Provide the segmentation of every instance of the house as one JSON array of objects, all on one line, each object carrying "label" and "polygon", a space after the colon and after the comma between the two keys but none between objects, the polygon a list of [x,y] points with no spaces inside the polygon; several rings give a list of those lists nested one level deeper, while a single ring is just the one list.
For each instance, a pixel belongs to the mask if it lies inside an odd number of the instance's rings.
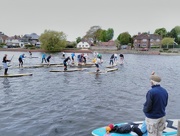
[{"label": "house", "polygon": [[4,43],[5,45],[7,38],[8,40],[8,36],[1,32],[0,33],[0,44]]},{"label": "house", "polygon": [[155,47],[159,47],[161,46],[161,42],[162,38],[160,35],[155,34],[141,33],[143,34],[139,33],[137,33],[139,34],[135,36],[133,40],[133,44],[135,48],[148,48]]},{"label": "house", "polygon": [[90,48],[90,46],[88,42],[84,42],[82,41],[77,44],[77,48],[86,48],[86,49]]},{"label": "house", "polygon": [[92,46],[91,48],[95,50],[98,49],[102,49],[115,50],[117,49],[115,41],[111,40],[107,42],[101,42],[97,43],[97,46]]},{"label": "house", "polygon": [[16,35],[15,36],[9,37],[7,38],[5,43],[6,43],[7,46],[16,47],[20,47],[20,41],[21,37]]},{"label": "house", "polygon": [[35,34],[37,33],[32,33],[30,34],[26,34],[22,37],[21,41],[23,42],[27,42],[33,45],[36,45],[37,42],[39,42],[39,35]]}]

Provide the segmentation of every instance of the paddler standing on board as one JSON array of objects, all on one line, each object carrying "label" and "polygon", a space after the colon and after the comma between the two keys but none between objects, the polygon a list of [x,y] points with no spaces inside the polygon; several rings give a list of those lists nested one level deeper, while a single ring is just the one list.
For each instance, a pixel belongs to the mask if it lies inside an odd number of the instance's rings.
[{"label": "paddler standing on board", "polygon": [[122,54],[118,55],[120,56],[120,64],[123,64],[124,62],[124,55]]},{"label": "paddler standing on board", "polygon": [[72,63],[73,65],[74,63],[74,61],[75,53],[74,51],[71,55]]},{"label": "paddler standing on board", "polygon": [[64,67],[64,71],[68,70],[67,69],[67,63],[70,59],[71,60],[69,56],[63,61]]},{"label": "paddler standing on board", "polygon": [[18,61],[19,59],[19,67],[23,67],[23,59],[25,58],[25,54],[21,54],[23,55],[20,55]]},{"label": "paddler standing on board", "polygon": [[12,61],[7,59],[7,54],[5,54],[3,58],[3,61],[2,61],[4,69],[5,69],[4,74],[5,75],[7,75],[8,67],[7,62],[8,62]]},{"label": "paddler standing on board", "polygon": [[30,58],[32,58],[32,53],[33,52],[29,51]]},{"label": "paddler standing on board", "polygon": [[48,65],[50,65],[50,60],[51,56],[50,54],[47,58]]},{"label": "paddler standing on board", "polygon": [[44,60],[46,64],[47,63],[46,60],[46,54],[44,52],[42,55],[42,62],[41,62],[42,64]]},{"label": "paddler standing on board", "polygon": [[99,72],[100,71],[99,66],[103,61],[102,60],[102,56],[103,55],[99,54],[98,53],[97,58],[94,58],[93,61],[94,62],[97,69],[96,72]]},{"label": "paddler standing on board", "polygon": [[62,56],[64,59],[65,57],[65,53],[63,51]]}]

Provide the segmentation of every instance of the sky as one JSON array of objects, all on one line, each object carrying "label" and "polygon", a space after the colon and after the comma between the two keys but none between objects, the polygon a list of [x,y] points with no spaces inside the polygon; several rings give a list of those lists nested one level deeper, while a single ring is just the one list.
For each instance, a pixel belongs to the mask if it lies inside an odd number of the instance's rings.
[{"label": "sky", "polygon": [[67,36],[67,40],[72,41],[76,41],[76,37],[83,37],[89,29],[93,26],[99,26],[103,29],[107,30],[108,28],[112,28],[114,31],[114,35],[113,39],[117,39],[118,35],[123,32],[128,32],[132,36],[140,32],[148,32],[153,33],[158,28],[164,27],[167,31],[171,31],[175,26],[180,26],[180,0],[0,0],[0,31],[9,36],[20,35],[35,33],[40,35],[46,30],[52,30],[64,32]]}]

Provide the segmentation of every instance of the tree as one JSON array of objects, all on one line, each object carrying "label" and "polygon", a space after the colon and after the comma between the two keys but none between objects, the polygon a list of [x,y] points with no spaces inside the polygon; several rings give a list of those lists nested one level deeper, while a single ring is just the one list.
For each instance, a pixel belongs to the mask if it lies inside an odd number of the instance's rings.
[{"label": "tree", "polygon": [[76,39],[76,43],[78,43],[82,41],[82,38],[81,37],[77,37]]},{"label": "tree", "polygon": [[166,37],[167,38],[163,38],[161,42],[162,45],[166,45],[167,49],[169,48],[169,45],[173,45],[174,43],[174,38]]},{"label": "tree", "polygon": [[166,37],[167,36],[167,32],[165,28],[159,28],[155,30],[154,34],[158,34],[158,35],[162,36],[162,38]]},{"label": "tree", "polygon": [[101,33],[100,37],[100,41],[105,42],[106,40],[106,30],[102,30]]},{"label": "tree", "polygon": [[92,38],[94,43],[95,45],[97,41],[97,33],[98,35],[97,31],[102,28],[99,26],[93,26],[86,32],[86,36],[85,34],[84,38]]},{"label": "tree", "polygon": [[115,42],[117,49],[118,50],[122,49],[121,48],[120,41],[116,39]]},{"label": "tree", "polygon": [[106,32],[106,42],[112,39],[114,35],[114,30],[111,28],[109,28]]},{"label": "tree", "polygon": [[55,31],[49,30],[45,30],[43,34],[41,34],[40,39],[39,37],[41,44],[41,48],[46,50],[49,51],[59,51],[65,48],[66,44],[66,35],[62,32]]},{"label": "tree", "polygon": [[131,38],[132,39],[130,34],[128,32],[124,32],[120,34],[119,35],[117,39],[120,41],[121,45],[129,45],[127,44],[132,42]]},{"label": "tree", "polygon": [[180,44],[180,26],[177,26],[173,28],[170,32],[170,36],[173,38],[175,38],[175,42],[179,44]]}]

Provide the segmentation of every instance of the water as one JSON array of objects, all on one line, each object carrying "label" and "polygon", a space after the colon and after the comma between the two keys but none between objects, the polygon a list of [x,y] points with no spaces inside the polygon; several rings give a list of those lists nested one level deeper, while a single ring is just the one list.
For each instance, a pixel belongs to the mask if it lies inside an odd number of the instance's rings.
[{"label": "water", "polygon": [[[91,68],[85,71],[72,72],[68,73],[52,73],[48,70],[57,69],[62,69],[61,67],[57,68],[53,67],[48,68],[20,69],[9,69],[8,73],[33,73],[33,77],[4,78],[0,78],[0,135],[3,136],[80,136],[91,136],[91,131],[99,127],[107,125],[110,123],[118,123],[123,122],[144,120],[144,115],[142,111],[146,93],[150,88],[149,77],[153,69],[162,79],[161,85],[166,88],[169,94],[169,102],[166,110],[167,114],[167,118],[171,119],[180,118],[180,105],[179,107],[180,99],[179,83],[180,75],[180,56],[137,55],[129,54],[125,54],[126,63],[122,66],[118,66],[120,70],[100,75],[89,74],[88,71],[95,71],[95,68]],[[21,53],[19,52],[0,52],[0,58],[2,58],[5,53],[7,53],[9,60],[13,54],[14,56],[11,63],[13,66],[18,64],[18,57]],[[25,63],[27,65],[39,64],[41,61],[41,53],[33,53],[33,56],[37,56],[40,58],[32,59],[26,58]],[[50,61],[54,63],[62,62],[61,54],[53,54],[53,57]],[[103,69],[108,65],[111,54],[103,54],[104,63],[102,69]],[[0,70],[2,75],[4,70]]]}]

